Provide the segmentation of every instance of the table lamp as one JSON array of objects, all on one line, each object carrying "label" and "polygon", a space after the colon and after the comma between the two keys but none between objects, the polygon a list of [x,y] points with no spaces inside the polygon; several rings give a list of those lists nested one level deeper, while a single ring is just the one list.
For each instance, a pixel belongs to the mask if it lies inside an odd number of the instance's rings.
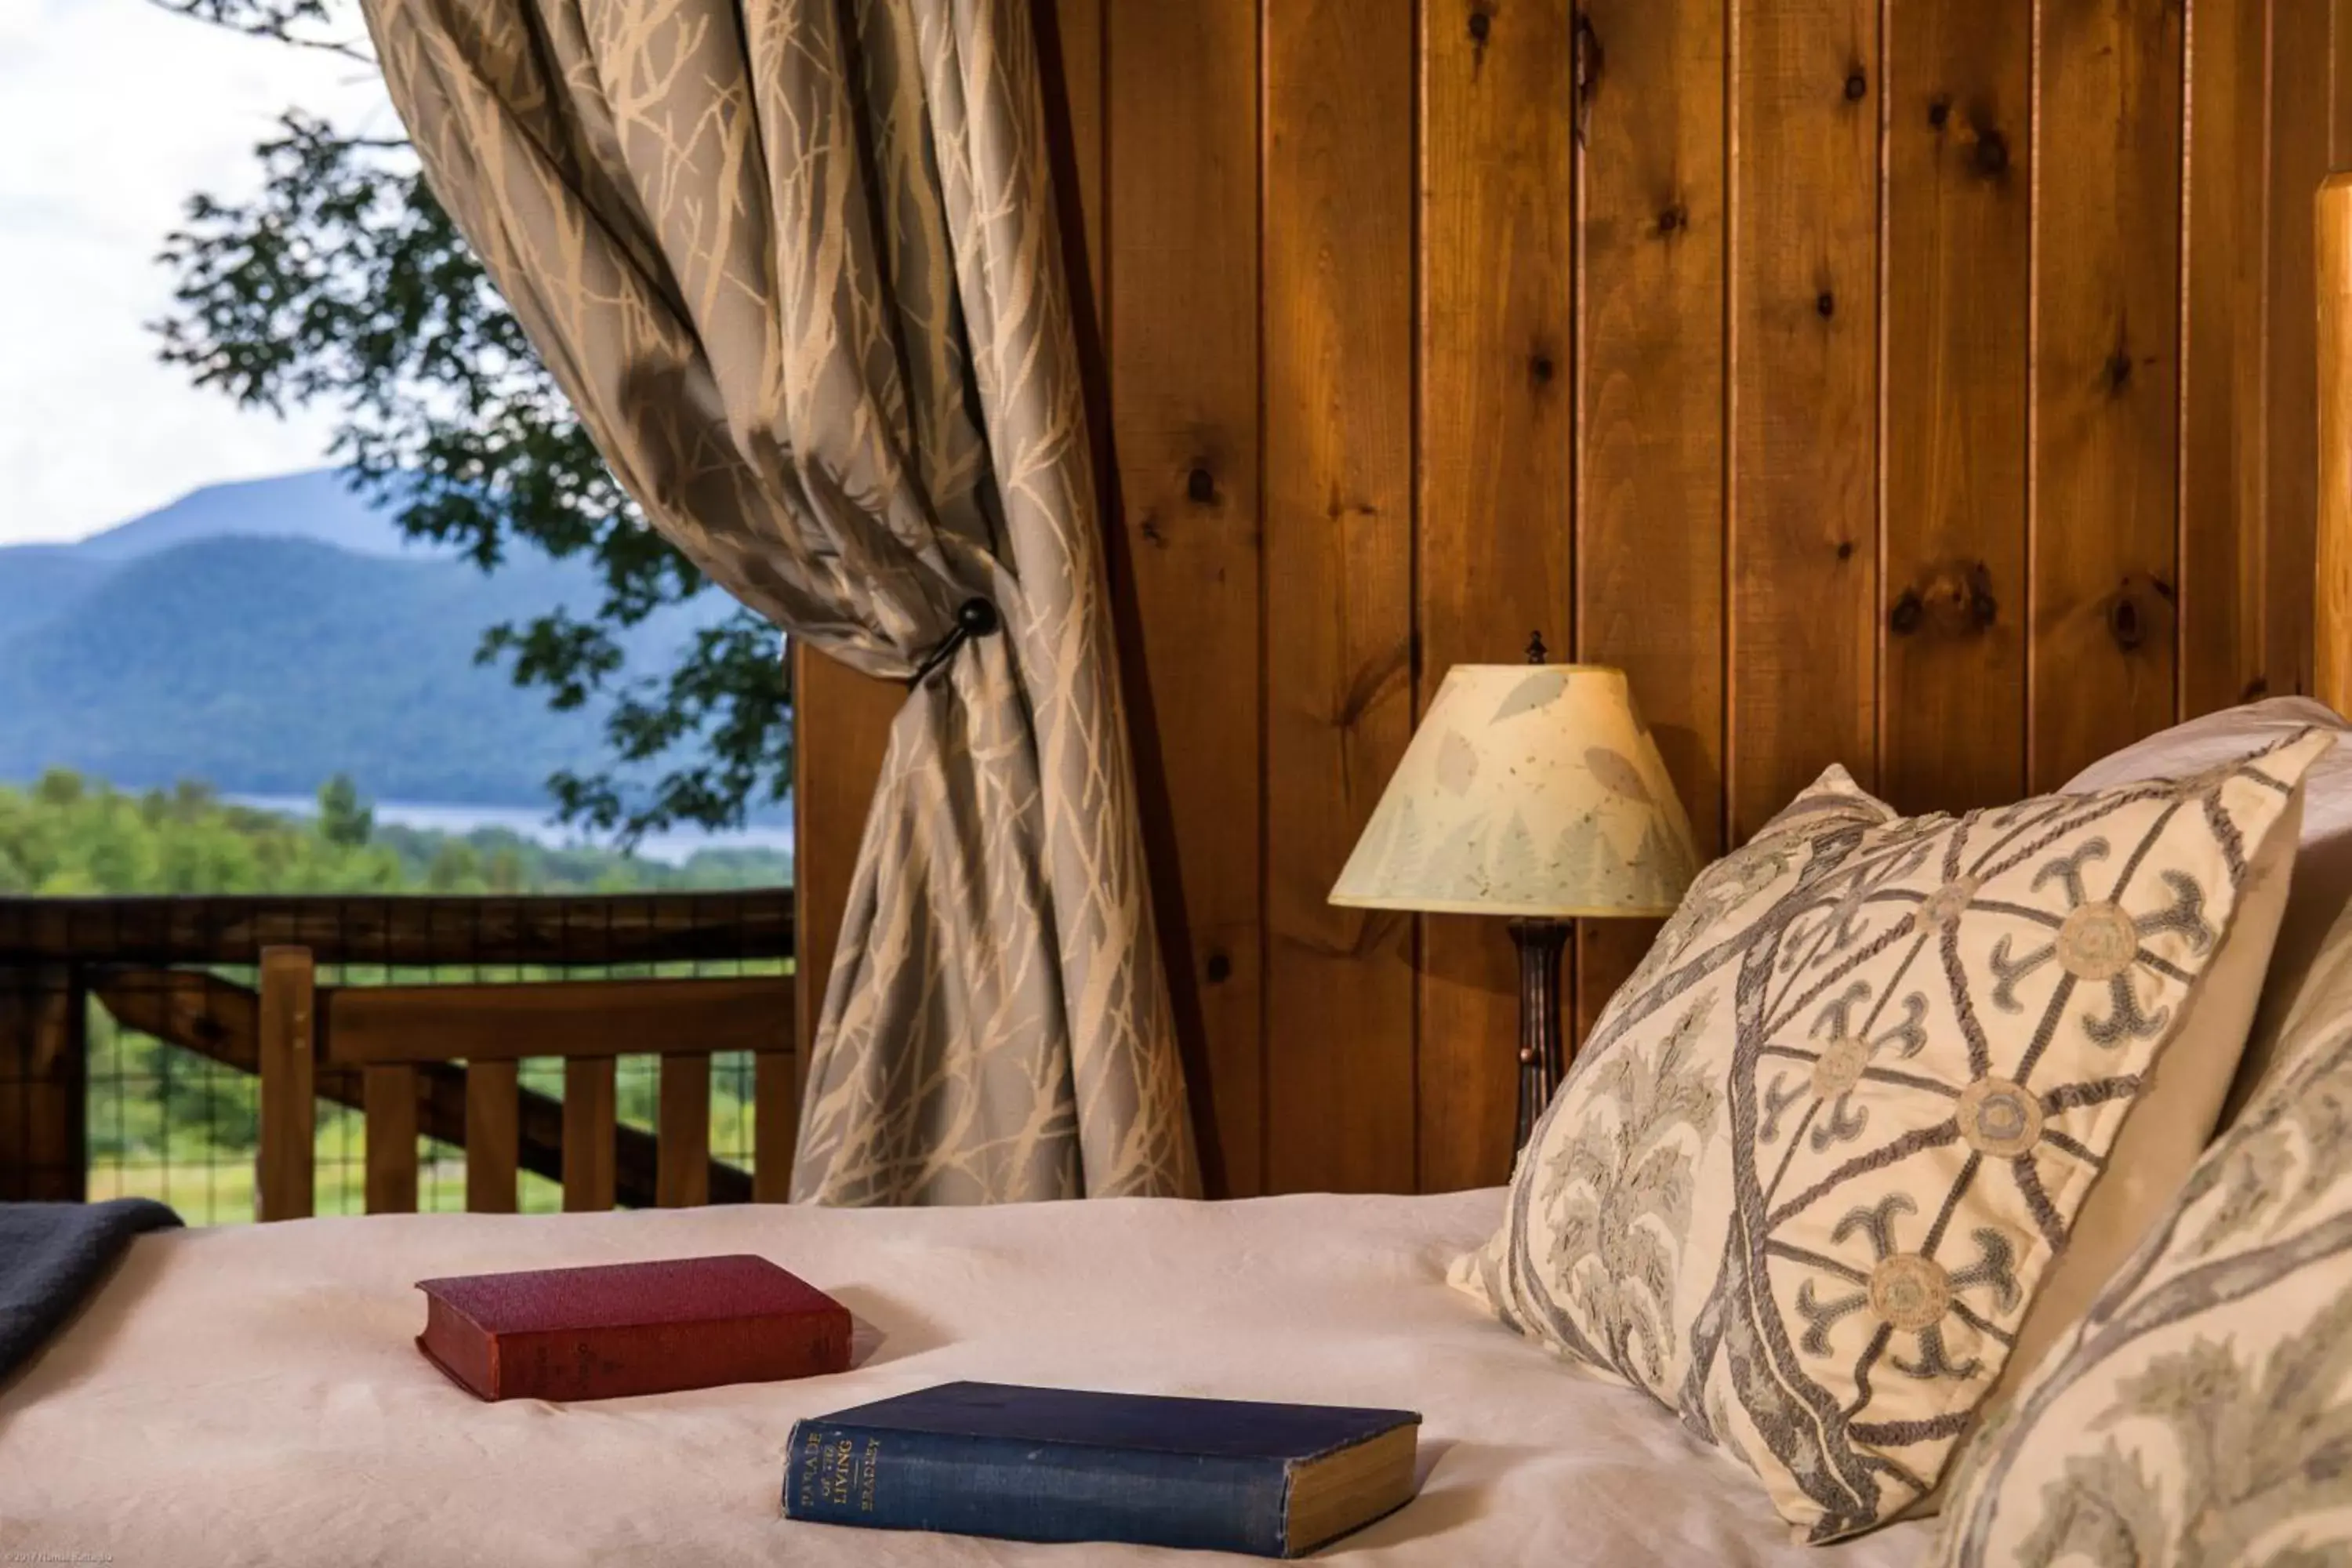
[{"label": "table lamp", "polygon": [[1573,919],[1671,915],[1698,868],[1685,814],[1622,671],[1601,666],[1544,664],[1539,636],[1524,665],[1459,665],[1449,669],[1329,896],[1333,904],[1378,909],[1507,915],[1521,966],[1517,1145],[1523,1147],[1562,1074],[1559,960]]}]

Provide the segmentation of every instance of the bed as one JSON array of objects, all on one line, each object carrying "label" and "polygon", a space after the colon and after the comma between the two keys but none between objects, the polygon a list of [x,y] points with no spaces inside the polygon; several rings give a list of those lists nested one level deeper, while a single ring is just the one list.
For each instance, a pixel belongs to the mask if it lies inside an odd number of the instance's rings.
[{"label": "bed", "polygon": [[[385,1215],[155,1234],[138,1238],[107,1288],[0,1396],[0,1559],[161,1563],[827,1564],[1202,1562],[1202,1554],[892,1534],[784,1521],[777,1506],[786,1436],[794,1418],[956,1377],[1272,1399],[1407,1405],[1423,1412],[1421,1494],[1408,1507],[1326,1551],[1328,1559],[1403,1564],[1790,1564],[1866,1568],[1916,1561],[1929,1526],[1905,1523],[1829,1552],[1796,1545],[1747,1472],[1694,1442],[1642,1395],[1583,1375],[1500,1325],[1442,1280],[1446,1263],[1492,1231],[1503,1199],[1497,1189],[1421,1197],[1291,1196],[1219,1204],[1127,1200],[967,1210],[849,1211],[760,1206],[541,1216]],[[838,1377],[561,1407],[526,1401],[484,1405],[446,1381],[410,1344],[425,1316],[414,1281],[435,1274],[730,1251],[763,1254],[835,1292],[857,1317],[856,1365]]]},{"label": "bed", "polygon": [[[1797,1564],[1860,1568],[1916,1561],[1933,1526],[1906,1521],[1826,1549],[1796,1544],[1756,1480],[1638,1394],[1575,1371],[1444,1283],[1447,1266],[1495,1230],[1503,1194],[1494,1190],[1415,1197],[1305,1195],[1213,1204],[1128,1200],[955,1210],[854,1211],[757,1205],[537,1216],[391,1215],[140,1236],[106,1284],[27,1366],[0,1386],[0,1562],[304,1564],[924,1564],[1195,1561],[1201,1554],[854,1531],[784,1521],[778,1502],[786,1437],[794,1419],[958,1377],[1243,1398],[1412,1406],[1423,1414],[1417,1499],[1320,1555],[1384,1564]],[[434,1275],[721,1253],[764,1255],[837,1295],[859,1321],[853,1369],[832,1377],[573,1405],[479,1403],[442,1377],[410,1343],[425,1313],[414,1282]],[[2336,181],[2323,199],[2318,696],[2352,703],[2352,183]],[[2305,869],[2315,830],[2332,838],[2327,863],[2352,878],[2352,779],[2305,818]]]}]

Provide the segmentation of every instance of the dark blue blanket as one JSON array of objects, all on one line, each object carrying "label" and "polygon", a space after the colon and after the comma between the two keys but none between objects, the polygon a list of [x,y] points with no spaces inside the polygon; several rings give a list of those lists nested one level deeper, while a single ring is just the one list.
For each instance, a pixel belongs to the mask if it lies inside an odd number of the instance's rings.
[{"label": "dark blue blanket", "polygon": [[67,1319],[138,1233],[182,1224],[173,1209],[149,1199],[130,1198],[87,1205],[58,1203],[0,1204],[0,1381],[5,1381]]}]

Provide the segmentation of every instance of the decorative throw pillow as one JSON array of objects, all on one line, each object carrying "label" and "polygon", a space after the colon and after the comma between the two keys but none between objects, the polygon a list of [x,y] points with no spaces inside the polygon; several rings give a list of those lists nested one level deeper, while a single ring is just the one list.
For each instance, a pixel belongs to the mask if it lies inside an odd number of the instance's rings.
[{"label": "decorative throw pillow", "polygon": [[2011,1407],[1969,1445],[1945,1510],[1935,1563],[1988,1568],[2060,1562],[2134,1567],[2352,1562],[2352,910],[2332,930],[2282,1037],[2276,1069],[2198,1165],[2177,1202],[2085,1316],[2022,1386]]},{"label": "decorative throw pillow", "polygon": [[[2305,805],[2291,893],[2263,984],[2261,1002],[2223,1116],[2226,1124],[2257,1089],[2274,1055],[2283,1023],[2302,990],[2322,943],[2352,893],[2352,746],[2339,744],[2305,776]],[[2063,787],[2070,793],[2195,773],[2260,751],[2285,737],[2314,728],[2344,735],[2352,727],[2325,705],[2305,696],[2277,697],[2210,713],[2137,742],[2091,764]]]},{"label": "decorative throw pillow", "polygon": [[[2001,1373],[1976,1408],[1977,1423],[1996,1418],[2014,1396],[2016,1384],[2084,1315],[2096,1296],[2174,1201],[2213,1132],[2241,1068],[2297,869],[2297,827],[2309,773],[2252,854],[2240,885],[2237,910],[2133,1103],[2131,1110],[2017,1330]],[[1944,1489],[1941,1484],[1904,1513],[1916,1518],[1937,1510]],[[1952,1451],[1966,1447],[1965,1432]]]},{"label": "decorative throw pillow", "polygon": [[[1501,1231],[1454,1271],[1507,1322],[1591,1368],[1648,1390],[1695,1431],[1751,1466],[1802,1538],[1826,1542],[1883,1522],[1928,1493],[2019,1338],[2028,1310],[2237,914],[2253,859],[2294,805],[2297,780],[2329,740],[2309,735],[2205,774],[1950,816],[1898,819],[1833,770],[1751,843],[1703,873],[1636,973],[1612,1000],[1522,1157]],[[2242,1013],[2206,1096],[2216,1106],[2246,1021]]]}]

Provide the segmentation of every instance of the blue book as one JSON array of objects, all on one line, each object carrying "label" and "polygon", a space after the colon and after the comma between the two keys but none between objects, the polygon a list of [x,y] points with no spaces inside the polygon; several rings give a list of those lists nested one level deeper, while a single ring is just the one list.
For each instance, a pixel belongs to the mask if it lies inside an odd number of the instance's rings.
[{"label": "blue book", "polygon": [[880,1528],[932,1531],[1039,1542],[1109,1541],[1296,1557],[1404,1504],[1414,1491],[1416,1412],[1156,1396],[957,1382],[796,1422],[784,1475],[783,1510],[790,1519]]}]

